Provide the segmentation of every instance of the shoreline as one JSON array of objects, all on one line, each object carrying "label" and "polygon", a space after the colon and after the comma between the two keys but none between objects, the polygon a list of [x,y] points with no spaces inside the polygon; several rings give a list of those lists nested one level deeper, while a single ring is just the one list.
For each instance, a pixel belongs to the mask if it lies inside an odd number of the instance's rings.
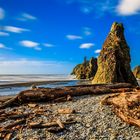
[{"label": "shoreline", "polygon": [[52,80],[48,81],[34,81],[24,82],[12,83],[4,84],[0,84],[0,101],[4,99],[2,98],[7,98],[15,96],[22,91],[28,89],[33,85],[41,87],[49,88],[49,87],[51,88],[70,86],[82,84],[82,85],[87,84],[88,84],[89,80],[83,80],[71,79],[69,80],[54,80],[50,81]]},{"label": "shoreline", "polygon": [[38,86],[40,85],[49,84],[57,83],[62,82],[66,83],[67,82],[80,81],[76,79],[72,79],[74,80],[54,80],[50,81],[52,80],[48,81],[36,81],[22,82],[16,82],[18,83],[14,82],[16,83],[1,84],[0,85],[0,89],[14,87],[25,87],[32,86],[34,84]]},{"label": "shoreline", "polygon": [[[74,79],[72,80],[60,80],[46,81],[37,81],[23,82],[14,83],[2,84],[0,86],[0,90],[8,88],[12,88],[11,89],[15,87],[19,87],[17,88],[22,87],[29,87],[33,85],[33,84],[37,86],[43,85],[46,84],[56,84],[60,82],[63,83],[72,82],[77,81],[77,82],[80,80]],[[18,94],[12,95],[8,94],[10,95],[0,95],[0,102],[4,101],[2,100],[7,100],[16,96]]]},{"label": "shoreline", "polygon": [[[86,84],[90,82],[90,80],[82,80],[73,79],[69,80],[60,80],[44,81],[34,81],[24,82],[12,83],[4,84],[0,84],[0,90],[6,89],[8,88],[12,89],[13,88],[20,88],[24,87],[28,88],[32,86],[32,85],[41,86],[41,84],[43,88],[44,85],[48,85],[50,84],[55,85],[59,85],[60,82],[62,86],[64,84],[65,84],[69,82],[74,82],[81,83],[82,85]],[[2,96],[0,93],[0,102],[4,100],[8,100],[6,99],[14,97],[19,93],[15,94],[5,94],[7,95],[2,94]],[[137,80],[139,84],[140,87],[140,80]]]}]

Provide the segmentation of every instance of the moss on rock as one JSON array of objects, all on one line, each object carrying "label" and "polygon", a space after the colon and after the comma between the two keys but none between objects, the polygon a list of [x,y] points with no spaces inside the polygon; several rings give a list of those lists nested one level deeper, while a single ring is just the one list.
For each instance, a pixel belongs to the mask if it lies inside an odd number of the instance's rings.
[{"label": "moss on rock", "polygon": [[102,83],[116,83],[123,82],[130,83],[134,85],[138,85],[136,79],[133,74],[131,70],[130,63],[131,60],[130,55],[130,51],[124,36],[124,29],[123,24],[115,22],[112,25],[111,29],[103,45],[102,49],[98,58],[98,69],[96,74],[92,82],[93,84]]},{"label": "moss on rock", "polygon": [[134,76],[139,79],[140,79],[140,66],[136,66],[133,71]]},{"label": "moss on rock", "polygon": [[77,79],[89,79],[94,77],[96,73],[97,69],[97,59],[92,57],[88,62],[85,58],[84,60],[85,61],[81,64],[76,65],[71,74],[76,76]]}]

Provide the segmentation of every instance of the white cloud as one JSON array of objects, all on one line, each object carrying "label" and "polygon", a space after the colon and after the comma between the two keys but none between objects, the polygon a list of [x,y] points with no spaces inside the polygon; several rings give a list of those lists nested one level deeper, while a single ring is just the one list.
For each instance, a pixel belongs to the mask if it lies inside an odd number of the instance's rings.
[{"label": "white cloud", "polygon": [[21,45],[28,48],[34,48],[36,50],[40,51],[41,49],[41,48],[37,46],[41,45],[39,43],[28,40],[24,40],[19,42],[20,44]]},{"label": "white cloud", "polygon": [[126,16],[136,14],[140,11],[140,0],[120,0],[119,4],[116,9],[118,13],[118,14]]},{"label": "white cloud", "polygon": [[74,40],[81,39],[83,38],[81,36],[73,35],[66,35],[66,38],[70,40]]},{"label": "white cloud", "polygon": [[16,19],[23,21],[31,20],[35,20],[38,19],[34,16],[30,14],[26,13],[22,13],[21,15],[22,16]]},{"label": "white cloud", "polygon": [[38,19],[36,17],[31,15],[27,13],[23,13],[22,16],[27,19],[34,20]]},{"label": "white cloud", "polygon": [[34,48],[38,46],[39,44],[39,43],[28,40],[22,40],[24,41],[20,41],[20,44],[23,46],[30,48]]},{"label": "white cloud", "polygon": [[28,29],[26,29],[13,26],[4,26],[3,29],[5,31],[16,33],[21,33],[27,31],[31,31]]},{"label": "white cloud", "polygon": [[95,53],[100,53],[101,51],[102,50],[98,49],[93,52]]},{"label": "white cloud", "polygon": [[0,43],[0,49],[4,49],[11,50],[13,49],[11,48],[6,47],[6,45],[2,43]]},{"label": "white cloud", "polygon": [[0,36],[9,36],[10,34],[5,32],[1,32],[0,30]]},{"label": "white cloud", "polygon": [[0,8],[0,20],[4,19],[5,15],[5,12],[3,8]]},{"label": "white cloud", "polygon": [[4,44],[0,43],[0,49],[6,48],[6,46]]},{"label": "white cloud", "polygon": [[84,43],[80,45],[80,48],[83,49],[88,49],[96,45],[93,43]]},{"label": "white cloud", "polygon": [[44,46],[50,48],[55,46],[53,44],[45,43],[43,44]]}]

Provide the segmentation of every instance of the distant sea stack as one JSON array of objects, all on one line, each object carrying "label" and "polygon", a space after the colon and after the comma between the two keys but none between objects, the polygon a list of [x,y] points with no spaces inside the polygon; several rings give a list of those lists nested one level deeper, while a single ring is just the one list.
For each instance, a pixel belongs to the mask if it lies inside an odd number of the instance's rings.
[{"label": "distant sea stack", "polygon": [[76,65],[75,68],[74,68],[72,73],[71,74],[76,76],[77,79],[89,79],[94,77],[96,73],[97,69],[97,59],[93,57],[88,61],[88,59],[87,61],[85,56],[84,60],[85,61],[81,64]]},{"label": "distant sea stack", "polygon": [[92,82],[93,84],[112,83],[120,83],[124,82],[126,83],[130,83],[134,85],[138,85],[138,84],[131,70],[130,64],[131,60],[130,55],[130,50],[125,39],[124,34],[124,29],[123,24],[115,22],[112,25],[111,29],[104,43],[97,62],[98,64],[98,69],[96,74]]},{"label": "distant sea stack", "polygon": [[133,71],[134,76],[139,79],[140,79],[140,65],[138,66],[136,66]]}]

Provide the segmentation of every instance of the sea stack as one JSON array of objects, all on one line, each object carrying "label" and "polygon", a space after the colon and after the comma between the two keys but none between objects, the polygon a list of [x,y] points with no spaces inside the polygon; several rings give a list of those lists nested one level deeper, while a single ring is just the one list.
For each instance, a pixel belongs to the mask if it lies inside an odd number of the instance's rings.
[{"label": "sea stack", "polygon": [[140,79],[140,65],[138,66],[136,66],[133,71],[134,76],[139,79]]},{"label": "sea stack", "polygon": [[130,83],[136,86],[138,85],[137,81],[133,74],[131,70],[130,64],[131,60],[130,54],[130,50],[125,39],[124,34],[124,28],[122,23],[113,22],[111,29],[104,43],[101,51],[97,61],[98,65],[97,73],[96,74],[92,82],[94,84],[113,83],[123,83],[121,82]]},{"label": "sea stack", "polygon": [[93,57],[89,60],[86,59],[86,56],[84,59],[84,62],[81,64],[76,65],[71,74],[76,76],[77,79],[90,79],[94,77],[96,73],[97,69],[97,59]]}]

